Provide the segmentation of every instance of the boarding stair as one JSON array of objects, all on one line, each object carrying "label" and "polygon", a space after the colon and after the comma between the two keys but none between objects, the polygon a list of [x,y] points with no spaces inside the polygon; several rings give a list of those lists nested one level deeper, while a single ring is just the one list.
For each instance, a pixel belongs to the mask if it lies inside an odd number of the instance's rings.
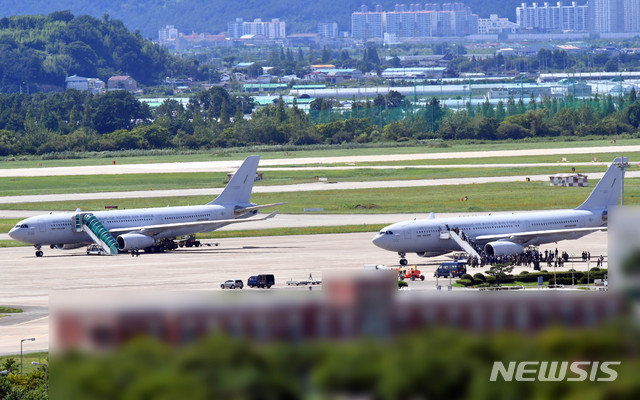
[{"label": "boarding stair", "polygon": [[[449,232],[448,230],[449,237],[455,241],[467,254],[472,257],[476,257],[479,259],[481,258],[477,251],[466,241],[461,238],[455,231],[451,230]],[[442,239],[442,235],[441,233],[441,237]]]},{"label": "boarding stair", "polygon": [[100,246],[106,255],[118,255],[118,246],[116,241],[108,230],[104,226],[100,220],[93,213],[78,213],[73,218],[76,233],[77,232],[86,232],[96,244]]}]

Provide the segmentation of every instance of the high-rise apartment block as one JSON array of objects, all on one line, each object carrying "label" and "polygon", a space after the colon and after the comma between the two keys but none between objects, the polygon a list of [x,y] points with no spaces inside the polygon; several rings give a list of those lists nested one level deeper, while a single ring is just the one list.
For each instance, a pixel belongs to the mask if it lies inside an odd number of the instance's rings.
[{"label": "high-rise apartment block", "polygon": [[251,22],[242,22],[243,35],[262,35],[269,39],[280,39],[286,37],[286,27],[285,22],[281,21],[278,19],[273,19],[270,21],[263,21],[260,19],[255,19]]},{"label": "high-rise apartment block", "polygon": [[517,22],[521,29],[527,29],[545,32],[560,32],[564,31],[581,32],[588,32],[596,34],[623,33],[640,33],[640,0],[589,0],[585,5],[577,5],[576,1],[564,6],[561,2],[554,3],[533,3],[530,7],[525,3],[516,8]]},{"label": "high-rise apartment block", "polygon": [[228,35],[230,38],[235,39],[240,38],[243,34],[243,24],[244,22],[242,18],[236,18],[236,20],[228,23]]},{"label": "high-rise apartment block", "polygon": [[352,14],[352,34],[353,38],[366,39],[373,38],[382,39],[385,33],[401,38],[445,36],[464,36],[477,33],[478,18],[466,5],[459,3],[452,3],[436,4],[428,3],[426,4],[397,4],[394,10],[385,12],[380,6],[376,6],[375,11],[369,11],[368,7],[362,6],[360,10]]},{"label": "high-rise apartment block", "polygon": [[587,32],[589,27],[588,8],[587,4],[583,5],[578,5],[575,1],[568,5],[563,5],[562,1],[554,4],[550,3],[544,3],[541,5],[534,3],[529,7],[525,2],[516,8],[517,23],[521,29],[525,29],[534,30],[542,32],[561,32],[565,31],[578,32]]},{"label": "high-rise apartment block", "polygon": [[593,33],[614,33],[623,32],[623,0],[589,0],[589,22],[590,24],[589,31]]},{"label": "high-rise apartment block", "polygon": [[338,36],[338,26],[336,22],[322,22],[317,24],[317,33],[318,33],[320,37],[330,38],[334,38]]},{"label": "high-rise apartment block", "polygon": [[165,28],[159,29],[158,34],[158,40],[159,44],[164,45],[171,42],[175,42],[178,37],[178,30],[172,25],[166,25]]},{"label": "high-rise apartment block", "polygon": [[501,18],[496,14],[491,14],[489,18],[478,18],[478,34],[493,34],[510,33],[514,33],[518,31],[520,27],[518,24],[510,21],[506,18]]},{"label": "high-rise apartment block", "polygon": [[623,24],[623,28],[625,32],[630,32],[635,33],[640,32],[640,0],[626,0],[622,3],[624,4]]},{"label": "high-rise apartment block", "polygon": [[359,11],[352,14],[352,37],[360,39],[375,38],[382,39],[384,32],[384,14],[380,6],[376,6],[376,11],[372,12],[369,12],[368,7],[363,5]]}]

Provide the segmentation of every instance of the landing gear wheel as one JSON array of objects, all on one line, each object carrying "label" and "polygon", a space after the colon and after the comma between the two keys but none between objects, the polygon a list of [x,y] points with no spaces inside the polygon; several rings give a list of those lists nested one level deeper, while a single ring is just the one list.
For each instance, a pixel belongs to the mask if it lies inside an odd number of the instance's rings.
[{"label": "landing gear wheel", "polygon": [[409,263],[408,262],[406,259],[402,258],[399,263],[401,264],[399,265],[405,266]]},{"label": "landing gear wheel", "polygon": [[43,256],[43,252],[41,250],[37,250],[35,253],[36,257],[41,257]]},{"label": "landing gear wheel", "polygon": [[200,241],[195,241],[194,245],[196,246],[194,247],[200,247],[201,243]]}]

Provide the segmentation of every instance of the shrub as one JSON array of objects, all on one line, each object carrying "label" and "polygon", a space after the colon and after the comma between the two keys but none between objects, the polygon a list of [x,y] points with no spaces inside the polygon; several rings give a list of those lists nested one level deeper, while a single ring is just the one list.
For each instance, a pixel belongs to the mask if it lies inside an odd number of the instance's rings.
[{"label": "shrub", "polygon": [[473,284],[471,280],[467,279],[459,279],[455,281],[457,282],[455,283],[462,285],[466,287],[471,286]]},{"label": "shrub", "polygon": [[496,278],[493,276],[487,276],[486,278],[486,282],[489,284],[495,284]]},{"label": "shrub", "polygon": [[487,281],[486,280],[485,276],[481,273],[477,273],[473,275],[473,278],[479,280],[483,282]]},{"label": "shrub", "polygon": [[408,283],[406,281],[402,280],[401,280],[399,281],[398,282],[398,287],[400,288],[404,287],[408,287]]},{"label": "shrub", "polygon": [[525,275],[529,274],[529,272],[525,270],[524,270],[518,275]]},{"label": "shrub", "polygon": [[469,274],[463,274],[461,277],[461,279],[466,280],[473,281],[473,277]]}]

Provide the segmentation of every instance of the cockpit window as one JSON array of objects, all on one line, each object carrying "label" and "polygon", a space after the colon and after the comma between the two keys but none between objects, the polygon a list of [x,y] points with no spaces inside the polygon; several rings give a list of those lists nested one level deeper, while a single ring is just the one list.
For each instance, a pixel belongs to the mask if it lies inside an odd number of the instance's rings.
[{"label": "cockpit window", "polygon": [[19,224],[14,227],[16,228],[28,228],[28,225],[26,224]]},{"label": "cockpit window", "polygon": [[391,235],[393,235],[393,232],[391,231],[387,231],[386,234]]},{"label": "cockpit window", "polygon": [[381,231],[378,233],[381,235],[393,235],[393,232],[391,231],[383,231],[385,230]]}]

